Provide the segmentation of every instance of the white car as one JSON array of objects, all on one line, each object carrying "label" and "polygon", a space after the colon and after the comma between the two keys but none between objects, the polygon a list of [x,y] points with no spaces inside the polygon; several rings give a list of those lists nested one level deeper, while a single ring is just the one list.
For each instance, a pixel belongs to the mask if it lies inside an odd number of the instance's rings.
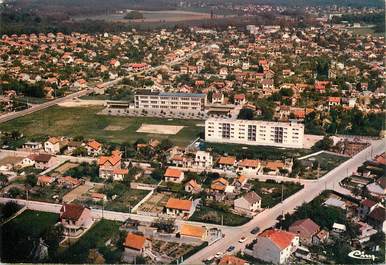
[{"label": "white car", "polygon": [[243,236],[243,238],[242,236],[239,240],[239,243],[241,243],[245,242],[247,238]]},{"label": "white car", "polygon": [[224,255],[222,252],[217,252],[215,256],[215,258],[219,259],[220,258]]}]

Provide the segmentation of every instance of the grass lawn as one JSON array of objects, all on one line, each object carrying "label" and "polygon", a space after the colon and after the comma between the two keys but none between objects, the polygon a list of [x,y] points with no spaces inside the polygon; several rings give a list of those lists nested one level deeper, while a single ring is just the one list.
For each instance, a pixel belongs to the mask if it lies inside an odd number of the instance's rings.
[{"label": "grass lawn", "polygon": [[[4,123],[0,125],[0,131],[20,130],[28,138],[35,138],[43,135],[64,136],[82,136],[86,138],[93,138],[108,142],[121,143],[125,142],[134,143],[138,138],[142,138],[146,140],[153,138],[161,140],[162,139],[168,138],[174,143],[178,145],[187,145],[201,133],[205,128],[195,125],[200,123],[200,121],[192,120],[172,120],[153,118],[139,117],[135,118],[100,115],[96,114],[103,109],[100,107],[63,107],[56,106]],[[137,133],[136,131],[143,123],[187,126],[175,135],[163,135],[157,134]],[[122,130],[110,131],[104,129],[108,126],[117,126],[122,127]]]},{"label": "grass lawn", "polygon": [[282,148],[267,146],[256,146],[246,145],[232,144],[210,143],[206,142],[203,147],[204,149],[211,148],[215,152],[219,154],[224,154],[233,155],[240,159],[248,158],[251,159],[260,159],[265,160],[269,159],[274,160],[282,159],[292,157],[300,157],[312,153],[312,151],[307,149],[298,149]]},{"label": "grass lawn", "polygon": [[250,218],[223,211],[205,206],[201,206],[199,210],[198,208],[190,218],[189,220],[192,221],[204,222],[208,223],[221,224],[221,220],[223,217],[223,225],[234,226],[238,226],[242,225],[246,223],[250,220]]},{"label": "grass lawn", "polygon": [[[282,183],[263,182],[256,180],[250,180],[250,182],[253,186],[253,190],[262,198],[262,208],[271,208],[277,204],[281,202],[282,194]],[[301,185],[293,183],[283,183],[283,200],[289,197],[298,191],[302,189]]]},{"label": "grass lawn", "polygon": [[150,191],[134,189],[129,189],[122,194],[124,195],[118,196],[115,200],[111,200],[105,204],[105,209],[108,210],[124,212],[129,212],[129,209],[133,208],[136,204],[142,200],[149,192]]},{"label": "grass lawn", "polygon": [[34,211],[26,210],[20,215],[5,224],[1,226],[1,262],[32,262],[32,258],[30,257],[30,253],[33,247],[33,242],[39,238],[47,228],[57,223],[59,217],[58,214]]},{"label": "grass lawn", "polygon": [[[88,254],[90,249],[96,248],[104,257],[107,264],[119,263],[122,251],[122,247],[119,239],[120,237],[119,227],[121,223],[119,222],[106,220],[102,220],[97,223],[78,240],[63,251],[55,258],[53,262],[64,263],[76,263],[78,264],[87,263]],[[110,238],[111,240],[111,244],[105,244]]]}]

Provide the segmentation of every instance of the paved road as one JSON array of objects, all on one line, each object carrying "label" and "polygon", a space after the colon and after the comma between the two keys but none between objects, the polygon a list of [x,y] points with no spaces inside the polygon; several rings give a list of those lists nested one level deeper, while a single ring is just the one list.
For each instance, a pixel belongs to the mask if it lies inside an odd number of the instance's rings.
[{"label": "paved road", "polygon": [[[310,202],[322,192],[327,189],[336,190],[339,186],[339,182],[355,171],[364,162],[378,154],[385,152],[386,148],[384,139],[381,140],[373,141],[371,146],[367,148],[328,173],[317,181],[309,184],[303,189],[274,207],[266,210],[259,214],[246,224],[234,229],[229,229],[225,231],[225,237],[212,245],[205,248],[184,261],[184,264],[201,264],[204,259],[214,255],[218,252],[225,252],[226,248],[233,244],[236,248],[234,252],[244,249],[246,244],[250,243],[255,238],[249,233],[253,228],[257,226],[262,230],[266,229],[275,225],[277,216],[290,212],[293,212],[295,208],[306,202]],[[243,236],[247,237],[247,240],[241,244],[237,241]]]},{"label": "paved road", "polygon": [[[64,97],[59,98],[40,104],[34,105],[27,109],[21,111],[8,113],[4,115],[0,116],[0,123],[2,123],[24,116],[35,112],[41,110],[45,109],[74,98],[81,97],[90,94],[94,92],[95,88],[86,88],[86,89],[73,93]],[[104,87],[110,87],[117,84],[123,80],[124,78],[128,78],[135,75],[144,74],[158,70],[165,66],[171,66],[179,63],[188,59],[193,55],[200,52],[210,46],[206,45],[201,47],[194,51],[180,58],[167,63],[138,72],[129,74],[125,76],[120,77],[114,80],[103,83]]]},{"label": "paved road", "polygon": [[[129,218],[136,220],[147,222],[151,222],[159,218],[157,217],[147,216],[136,214],[132,214],[128,213],[111,211],[99,209],[91,209],[92,215],[93,218],[98,219],[103,218],[108,220],[119,221],[123,222]],[[45,202],[35,201],[20,199],[14,199],[10,198],[0,197],[0,203],[5,203],[9,201],[14,201],[21,205],[25,205],[29,209],[37,211],[42,211],[46,212],[59,213],[62,206],[61,204],[51,203]],[[199,222],[188,221],[176,219],[176,224],[179,225],[184,223],[196,225],[201,226],[205,226],[208,228],[216,228],[220,229],[224,232],[228,231],[233,229],[233,227],[223,226],[214,224],[210,224]]]}]

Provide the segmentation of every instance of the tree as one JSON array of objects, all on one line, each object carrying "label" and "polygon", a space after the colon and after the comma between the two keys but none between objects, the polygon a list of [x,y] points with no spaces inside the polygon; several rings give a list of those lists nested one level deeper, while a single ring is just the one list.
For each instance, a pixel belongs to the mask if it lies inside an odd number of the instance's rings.
[{"label": "tree", "polygon": [[159,145],[159,147],[160,149],[165,151],[171,148],[172,146],[173,148],[173,143],[168,139],[163,139]]},{"label": "tree", "polygon": [[250,109],[246,108],[242,108],[244,109],[241,109],[239,113],[237,118],[239,119],[246,120],[252,120],[254,117],[254,111]]},{"label": "tree", "polygon": [[15,187],[11,188],[8,192],[11,198],[15,198],[21,195],[22,193],[23,192],[19,189]]},{"label": "tree", "polygon": [[154,221],[153,226],[157,228],[159,231],[163,231],[167,233],[173,233],[175,229],[175,219],[171,218],[160,217]]},{"label": "tree", "polygon": [[54,225],[47,228],[43,233],[42,238],[47,245],[48,247],[48,252],[51,257],[55,254],[63,237],[64,226],[61,224],[57,225]]},{"label": "tree", "polygon": [[103,264],[105,263],[105,259],[102,254],[99,253],[97,249],[90,249],[89,251],[88,260],[87,258],[88,263],[93,264]]},{"label": "tree", "polygon": [[8,177],[5,175],[1,173],[0,174],[0,185],[6,185],[8,182]]},{"label": "tree", "polygon": [[328,150],[332,147],[334,143],[332,139],[328,136],[325,136],[324,138],[315,143],[315,145],[311,148],[314,150]]},{"label": "tree", "polygon": [[79,146],[81,147],[77,147],[72,153],[73,156],[87,156],[88,154],[87,149],[83,146]]},{"label": "tree", "polygon": [[2,211],[3,218],[7,219],[8,218],[15,214],[20,208],[20,207],[16,202],[10,201],[3,206]]}]

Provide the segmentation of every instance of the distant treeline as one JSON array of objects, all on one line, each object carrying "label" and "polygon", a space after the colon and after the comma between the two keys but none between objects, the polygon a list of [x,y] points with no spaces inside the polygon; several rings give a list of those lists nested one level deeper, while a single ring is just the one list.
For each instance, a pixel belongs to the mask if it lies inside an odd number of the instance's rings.
[{"label": "distant treeline", "polygon": [[382,13],[368,14],[357,14],[343,15],[340,17],[334,17],[332,21],[337,22],[339,23],[343,21],[346,21],[350,23],[372,24],[375,25],[375,32],[378,32],[383,33],[385,30],[385,15],[382,11]]}]

